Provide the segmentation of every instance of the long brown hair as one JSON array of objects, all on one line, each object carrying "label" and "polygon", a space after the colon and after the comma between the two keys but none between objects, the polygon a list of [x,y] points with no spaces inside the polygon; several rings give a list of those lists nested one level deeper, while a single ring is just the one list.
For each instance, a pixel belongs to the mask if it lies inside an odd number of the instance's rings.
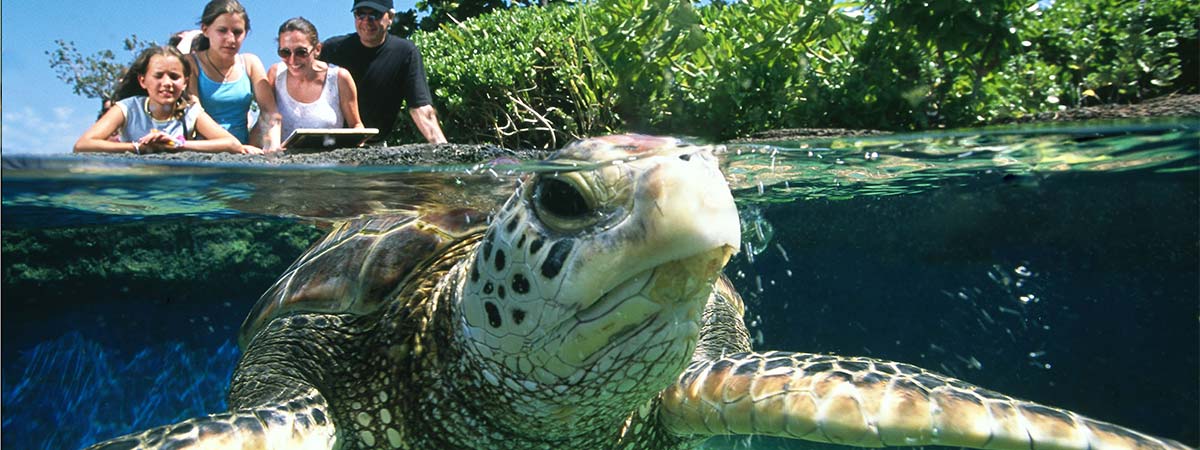
[{"label": "long brown hair", "polygon": [[291,31],[298,31],[305,35],[314,47],[320,42],[316,27],[309,21],[302,17],[297,17],[286,20],[279,28],[278,34],[282,34]]},{"label": "long brown hair", "polygon": [[[117,86],[113,99],[115,102],[126,98],[141,95],[145,96],[149,95],[145,88],[139,83],[138,76],[146,76],[150,61],[154,56],[173,57],[180,61],[186,74],[190,74],[192,70],[191,63],[178,49],[172,46],[150,47],[140,53],[123,75]],[[180,117],[188,104],[188,96],[185,88],[175,105],[175,114]]]},{"label": "long brown hair", "polygon": [[[250,20],[243,5],[237,0],[213,0],[206,4],[200,20],[198,24],[202,26],[211,26],[220,15],[227,14],[240,15],[244,23],[248,34],[250,30]],[[208,49],[210,45],[209,39],[202,34],[195,38],[193,46],[194,50],[199,51]]]}]

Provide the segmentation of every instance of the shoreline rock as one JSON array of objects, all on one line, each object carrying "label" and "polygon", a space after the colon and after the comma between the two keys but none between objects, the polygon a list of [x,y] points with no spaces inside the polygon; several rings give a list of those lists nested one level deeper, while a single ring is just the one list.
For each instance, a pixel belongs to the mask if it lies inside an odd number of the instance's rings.
[{"label": "shoreline rock", "polygon": [[999,121],[995,124],[1040,122],[1051,121],[1068,121],[1122,119],[1159,117],[1200,117],[1200,95],[1176,95],[1175,94],[1146,100],[1140,103],[1132,104],[1108,104],[1046,112],[1020,118]]},{"label": "shoreline rock", "polygon": [[[1097,120],[1180,117],[1200,117],[1200,95],[1177,95],[1173,94],[1148,100],[1135,104],[1108,104],[1045,112],[1019,118],[1008,118],[987,123],[980,126]],[[752,143],[798,139],[855,137],[894,134],[890,131],[862,129],[817,128],[772,129],[747,136],[731,140],[730,143]]]}]

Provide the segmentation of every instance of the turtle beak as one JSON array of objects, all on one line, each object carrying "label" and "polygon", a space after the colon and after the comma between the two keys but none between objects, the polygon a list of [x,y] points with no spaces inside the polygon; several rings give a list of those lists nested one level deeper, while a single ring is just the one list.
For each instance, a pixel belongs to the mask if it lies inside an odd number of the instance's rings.
[{"label": "turtle beak", "polygon": [[681,338],[686,334],[696,335],[701,311],[721,270],[740,246],[740,224],[735,203],[710,147],[673,146],[600,170],[592,183],[605,185],[595,189],[614,192],[628,191],[631,198],[626,215],[608,229],[596,231],[576,249],[555,302],[574,310],[573,316],[562,324],[570,330],[563,338],[560,358],[568,364],[580,367],[612,345],[640,332],[645,327],[656,327],[664,323],[686,324],[669,333]]},{"label": "turtle beak", "polygon": [[[645,164],[641,169],[629,171],[611,170],[610,175],[635,177],[633,180],[610,180],[612,192],[631,188],[633,199],[628,214],[617,226],[599,233],[593,241],[597,247],[587,259],[588,271],[593,275],[580,292],[603,292],[642,272],[669,262],[682,260],[718,249],[732,256],[740,247],[741,229],[735,202],[710,147],[672,147],[673,151],[627,164]],[[729,259],[724,257],[715,270],[719,271]],[[577,304],[584,308],[591,305],[585,301]],[[619,183],[630,183],[632,187],[621,187]]]}]

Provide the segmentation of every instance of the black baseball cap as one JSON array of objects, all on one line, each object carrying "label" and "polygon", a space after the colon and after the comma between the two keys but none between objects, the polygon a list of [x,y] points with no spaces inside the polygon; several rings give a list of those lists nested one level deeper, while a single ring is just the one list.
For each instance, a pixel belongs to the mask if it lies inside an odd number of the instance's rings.
[{"label": "black baseball cap", "polygon": [[390,12],[393,8],[393,4],[392,0],[355,0],[352,8],[352,12],[361,8],[370,8],[380,12]]}]

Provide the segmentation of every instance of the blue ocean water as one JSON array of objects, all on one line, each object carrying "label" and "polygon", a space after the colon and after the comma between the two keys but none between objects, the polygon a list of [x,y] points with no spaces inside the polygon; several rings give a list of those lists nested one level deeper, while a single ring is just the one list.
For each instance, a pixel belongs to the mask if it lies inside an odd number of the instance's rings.
[{"label": "blue ocean water", "polygon": [[[986,129],[872,137],[730,144],[720,158],[742,213],[744,248],[726,270],[746,299],[756,348],[862,355],[912,363],[992,389],[1194,445],[1200,440],[1200,392],[1200,123],[1192,120]],[[548,169],[535,165],[341,168],[218,166],[4,155],[2,181],[2,350],[3,446],[11,448],[77,448],[114,435],[223,409],[229,374],[237,360],[236,329],[254,301],[327,224],[362,214],[417,209],[436,201],[488,210],[523,172]],[[711,448],[799,448],[828,447],[761,438],[715,438]]]}]

